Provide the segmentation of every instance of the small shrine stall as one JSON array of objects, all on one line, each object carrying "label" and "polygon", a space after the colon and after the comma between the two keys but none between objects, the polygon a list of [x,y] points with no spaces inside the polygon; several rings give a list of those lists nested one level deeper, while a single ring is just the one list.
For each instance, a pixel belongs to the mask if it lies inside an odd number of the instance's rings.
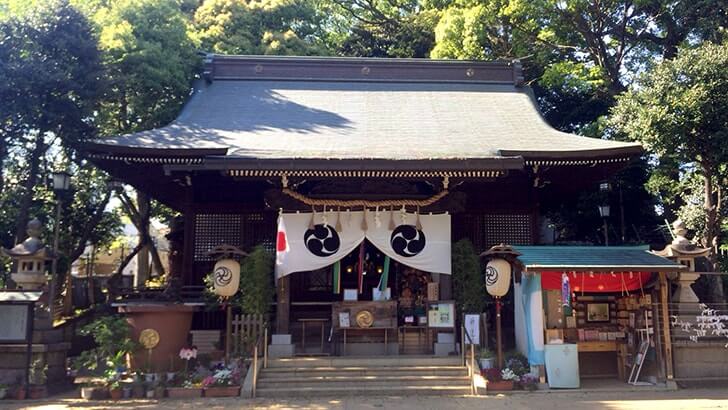
[{"label": "small shrine stall", "polygon": [[645,247],[596,247],[516,246],[522,266],[520,282],[514,285],[516,334],[517,348],[528,357],[530,364],[544,366],[547,382],[553,388],[578,388],[583,378],[613,378],[634,384],[645,380],[653,382],[666,379],[670,372],[666,365],[672,362],[669,324],[659,319],[667,316],[667,290],[666,273],[681,272],[685,266],[652,253]]}]

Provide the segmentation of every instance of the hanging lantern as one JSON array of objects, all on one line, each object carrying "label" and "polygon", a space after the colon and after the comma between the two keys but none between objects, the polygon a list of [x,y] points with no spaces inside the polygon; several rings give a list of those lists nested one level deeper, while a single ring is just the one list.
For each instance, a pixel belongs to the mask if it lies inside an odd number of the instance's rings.
[{"label": "hanging lantern", "polygon": [[489,294],[495,297],[501,297],[506,295],[509,289],[511,277],[511,264],[504,259],[498,258],[490,260],[487,264],[485,276],[486,288]]},{"label": "hanging lantern", "polygon": [[212,276],[214,289],[214,293],[219,296],[226,297],[232,296],[238,291],[240,278],[240,265],[235,259],[221,259],[215,264]]}]

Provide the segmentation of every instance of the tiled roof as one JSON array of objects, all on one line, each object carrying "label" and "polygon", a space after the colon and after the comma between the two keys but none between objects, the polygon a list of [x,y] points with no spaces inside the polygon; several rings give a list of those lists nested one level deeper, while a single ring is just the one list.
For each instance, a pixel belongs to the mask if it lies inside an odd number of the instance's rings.
[{"label": "tiled roof", "polygon": [[523,254],[518,258],[528,271],[664,271],[673,272],[686,269],[681,264],[651,253],[646,246],[636,246],[630,247],[614,246],[514,246],[515,250]]},{"label": "tiled roof", "polygon": [[[537,158],[597,158],[632,155],[641,151],[638,144],[587,138],[557,131],[544,122],[538,111],[528,88],[519,85],[517,81],[492,81],[473,75],[476,80],[437,80],[438,70],[429,80],[408,80],[402,77],[409,68],[420,77],[427,78],[427,67],[452,70],[459,66],[421,60],[414,63],[402,63],[393,80],[346,78],[329,79],[280,76],[256,77],[226,74],[209,82],[200,81],[192,97],[177,120],[165,127],[98,141],[103,146],[167,149],[227,148],[227,157],[266,159],[335,159],[438,160],[479,159],[520,155]],[[472,63],[477,73],[480,65],[489,70],[502,69],[511,77],[513,69],[502,64]],[[321,64],[319,72],[341,68],[339,63],[326,65],[327,59],[316,59],[311,65]],[[346,59],[347,65],[369,63],[368,59]]]}]

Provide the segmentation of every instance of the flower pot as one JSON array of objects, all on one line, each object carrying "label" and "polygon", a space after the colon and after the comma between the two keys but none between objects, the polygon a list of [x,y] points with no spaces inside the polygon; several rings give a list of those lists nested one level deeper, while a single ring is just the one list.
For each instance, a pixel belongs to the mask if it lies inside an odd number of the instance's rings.
[{"label": "flower pot", "polygon": [[165,397],[165,390],[167,390],[163,387],[159,386],[154,388],[154,398],[156,398],[160,399]]},{"label": "flower pot", "polygon": [[28,398],[33,399],[41,399],[47,397],[47,390],[46,386],[38,385],[35,386],[31,385],[28,390]]},{"label": "flower pot", "polygon": [[480,358],[479,360],[481,369],[489,369],[495,367],[495,358]]},{"label": "flower pot", "polygon": [[155,395],[154,389],[150,389],[145,392],[145,397],[148,398],[152,399],[156,396]]},{"label": "flower pot", "polygon": [[139,384],[138,385],[134,385],[132,388],[132,397],[137,398],[144,398],[145,396],[145,389],[143,385]]},{"label": "flower pot", "polygon": [[5,388],[0,388],[0,400],[4,399],[6,397],[7,393],[7,389]]},{"label": "flower pot", "polygon": [[196,398],[202,396],[202,388],[170,387],[166,389],[167,393],[167,397],[175,399],[176,398]]},{"label": "flower pot", "polygon": [[232,397],[239,396],[240,392],[240,386],[213,386],[204,388],[204,397]]},{"label": "flower pot", "polygon": [[18,387],[14,392],[14,399],[19,400],[24,400],[26,397],[26,391],[25,387]]},{"label": "flower pot", "polygon": [[127,399],[132,398],[133,396],[133,387],[123,387],[122,390],[122,398]]},{"label": "flower pot", "polygon": [[120,400],[123,396],[123,389],[118,387],[117,388],[113,388],[109,389],[109,395],[112,400]]},{"label": "flower pot", "polygon": [[487,386],[487,390],[492,391],[509,391],[513,390],[513,381],[511,380],[504,380],[502,381],[488,381]]},{"label": "flower pot", "polygon": [[104,387],[93,386],[89,387],[81,387],[81,398],[88,400],[102,400],[107,398],[108,394],[108,389]]},{"label": "flower pot", "polygon": [[131,355],[130,368],[145,368],[149,365],[151,369],[168,369],[170,357],[177,357],[181,348],[187,346],[187,339],[191,326],[193,314],[197,308],[177,303],[153,303],[139,302],[119,306],[119,312],[125,314],[126,319],[130,326],[133,340],[138,340],[142,330],[149,328],[156,330],[159,334],[159,342],[150,355],[148,351],[140,349]]}]

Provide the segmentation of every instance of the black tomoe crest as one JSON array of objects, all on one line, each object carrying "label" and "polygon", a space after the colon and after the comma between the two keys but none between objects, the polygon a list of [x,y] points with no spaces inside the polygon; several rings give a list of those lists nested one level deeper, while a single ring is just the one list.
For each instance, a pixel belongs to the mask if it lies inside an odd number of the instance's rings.
[{"label": "black tomoe crest", "polygon": [[215,270],[213,274],[214,279],[214,283],[216,286],[223,287],[229,285],[232,281],[233,276],[232,271],[228,268],[224,266],[218,266]]},{"label": "black tomoe crest", "polygon": [[499,275],[498,271],[495,267],[491,266],[487,266],[486,271],[485,277],[486,279],[486,284],[487,286],[491,286],[495,285],[498,281]]},{"label": "black tomoe crest", "polygon": [[394,252],[403,257],[412,257],[417,255],[425,248],[426,242],[426,238],[424,232],[411,225],[400,225],[393,230],[390,239],[390,243]]},{"label": "black tomoe crest", "polygon": [[308,229],[304,234],[304,242],[307,249],[313,254],[320,257],[327,257],[336,253],[340,247],[340,239],[338,234],[334,228],[328,225],[318,224],[312,229]]}]

